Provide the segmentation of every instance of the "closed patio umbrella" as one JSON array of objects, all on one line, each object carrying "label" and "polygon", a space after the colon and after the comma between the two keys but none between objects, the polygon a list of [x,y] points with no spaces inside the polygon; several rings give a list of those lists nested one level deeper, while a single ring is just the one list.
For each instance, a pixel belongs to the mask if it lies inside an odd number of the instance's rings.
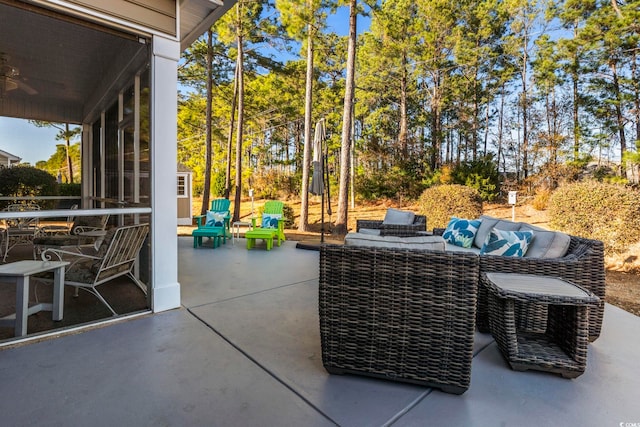
[{"label": "closed patio umbrella", "polygon": [[311,182],[309,189],[309,192],[315,195],[322,195],[324,192],[323,167],[323,143],[325,136],[325,132],[324,119],[322,119],[316,124],[313,143],[313,157],[312,166],[313,170]]},{"label": "closed patio umbrella", "polygon": [[[326,156],[324,150],[324,140],[326,136],[324,118],[316,123],[313,144],[312,176],[309,188],[309,193],[316,195],[322,195],[321,220],[321,229],[320,244],[324,243],[324,217],[325,195],[325,189],[328,194],[328,186],[325,188],[325,168]],[[296,247],[306,249],[319,250],[318,244],[298,242]],[[328,183],[328,174],[327,176],[327,185]]]}]

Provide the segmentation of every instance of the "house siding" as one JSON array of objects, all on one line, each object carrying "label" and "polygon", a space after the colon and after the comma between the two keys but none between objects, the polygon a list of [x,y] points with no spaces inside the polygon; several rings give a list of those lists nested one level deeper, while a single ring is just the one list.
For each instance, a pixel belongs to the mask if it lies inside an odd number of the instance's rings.
[{"label": "house siding", "polygon": [[70,0],[71,3],[91,9],[95,11],[134,23],[152,29],[162,32],[173,37],[177,36],[177,25],[176,0]]}]

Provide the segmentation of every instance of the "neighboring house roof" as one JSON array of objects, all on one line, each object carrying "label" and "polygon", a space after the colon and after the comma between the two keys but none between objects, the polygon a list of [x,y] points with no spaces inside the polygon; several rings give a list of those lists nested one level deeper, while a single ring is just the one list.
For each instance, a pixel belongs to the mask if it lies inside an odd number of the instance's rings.
[{"label": "neighboring house roof", "polygon": [[192,173],[193,171],[191,169],[184,165],[180,163],[178,163],[177,166],[177,172],[182,173]]},{"label": "neighboring house roof", "polygon": [[0,151],[0,164],[8,166],[15,164],[18,164],[23,159],[19,157],[5,151],[1,150]]}]

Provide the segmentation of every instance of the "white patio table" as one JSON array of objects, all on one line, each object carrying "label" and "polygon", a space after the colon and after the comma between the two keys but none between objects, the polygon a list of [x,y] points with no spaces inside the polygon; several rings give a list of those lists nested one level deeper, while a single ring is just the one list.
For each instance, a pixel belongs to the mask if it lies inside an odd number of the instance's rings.
[{"label": "white patio table", "polygon": [[[16,313],[6,316],[0,320],[0,325],[7,325],[15,327],[15,336],[26,336],[27,330],[28,316],[41,311],[52,311],[52,317],[54,321],[62,320],[63,316],[64,294],[64,285],[65,267],[71,263],[64,261],[40,261],[24,260],[11,263],[0,265],[0,282],[16,283]],[[47,271],[53,271],[54,275],[54,282],[53,303],[40,303],[29,307],[29,294],[30,276]]]}]

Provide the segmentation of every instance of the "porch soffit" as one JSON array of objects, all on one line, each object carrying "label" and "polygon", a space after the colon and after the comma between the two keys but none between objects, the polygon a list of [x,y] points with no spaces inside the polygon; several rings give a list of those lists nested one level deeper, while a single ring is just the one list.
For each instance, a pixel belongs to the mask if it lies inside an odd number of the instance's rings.
[{"label": "porch soffit", "polygon": [[[67,16],[23,2],[12,0],[0,0],[0,53],[7,59],[7,63],[19,70],[19,75],[15,77],[19,87],[4,93],[0,100],[0,116],[73,123],[84,123],[99,103],[115,98],[107,94],[119,90],[117,78],[130,81],[130,77],[148,58],[148,39]],[[183,50],[200,36],[233,5],[236,1],[208,0],[181,0],[179,4],[179,13],[181,46]]]}]

